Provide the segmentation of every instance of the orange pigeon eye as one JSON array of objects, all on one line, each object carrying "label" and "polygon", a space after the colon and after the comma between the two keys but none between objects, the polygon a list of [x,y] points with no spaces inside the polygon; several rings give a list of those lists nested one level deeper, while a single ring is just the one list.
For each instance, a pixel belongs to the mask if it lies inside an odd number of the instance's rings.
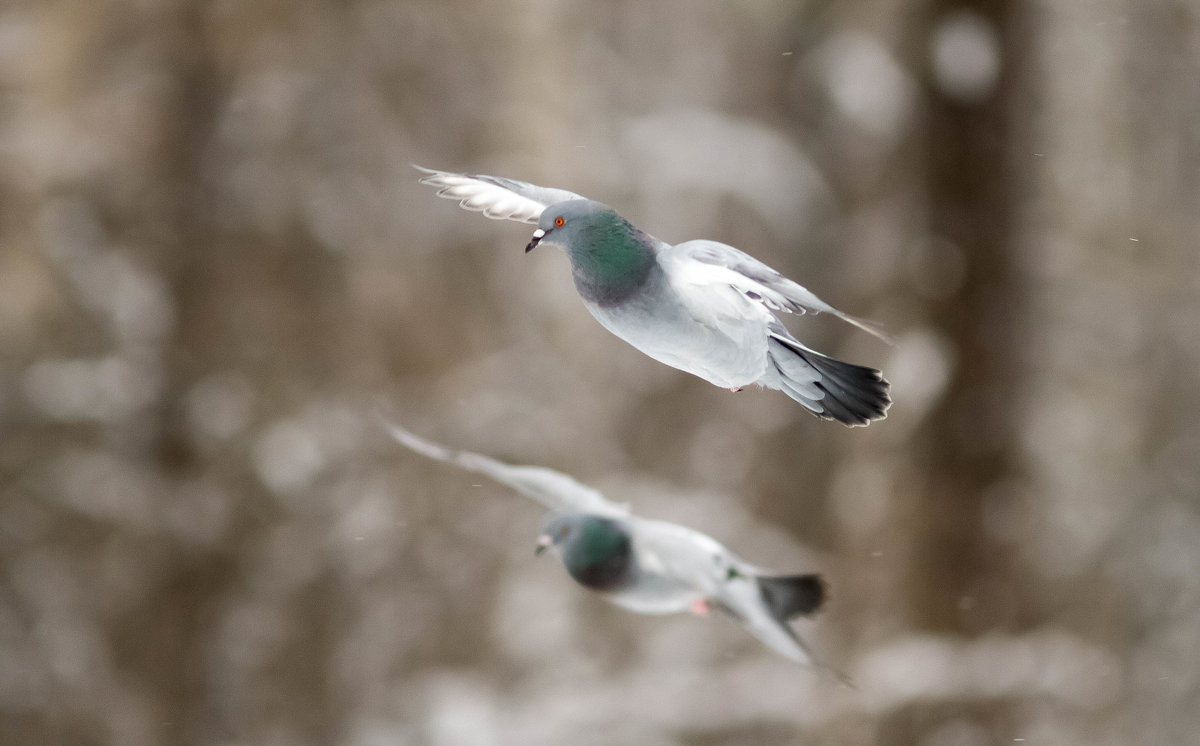
[{"label": "orange pigeon eye", "polygon": [[565,221],[563,217],[560,216],[555,218],[554,223],[555,227],[560,227],[564,225]]}]

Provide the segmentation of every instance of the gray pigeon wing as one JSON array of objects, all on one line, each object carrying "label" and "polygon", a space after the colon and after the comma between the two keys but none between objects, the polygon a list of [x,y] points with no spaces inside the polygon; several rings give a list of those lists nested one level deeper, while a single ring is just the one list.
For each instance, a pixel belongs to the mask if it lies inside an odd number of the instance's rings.
[{"label": "gray pigeon wing", "polygon": [[877,323],[846,314],[823,301],[813,293],[760,261],[733,247],[711,240],[695,240],[673,246],[660,255],[660,262],[665,265],[677,285],[728,286],[771,309],[801,314],[827,312],[881,339],[890,343],[891,339]]},{"label": "gray pigeon wing", "polygon": [[590,513],[611,517],[626,517],[629,513],[628,507],[608,500],[598,491],[582,484],[565,474],[544,467],[510,465],[476,453],[453,450],[421,438],[397,425],[384,421],[383,425],[395,440],[411,450],[433,459],[452,464],[468,471],[479,473],[508,486],[535,500],[551,511]]},{"label": "gray pigeon wing", "polygon": [[747,574],[732,579],[724,585],[718,600],[727,612],[740,621],[747,630],[770,648],[786,658],[820,668],[829,668],[813,652],[807,644],[786,622],[782,623],[772,617],[763,599],[755,577]]},{"label": "gray pigeon wing", "polygon": [[461,207],[470,211],[480,212],[486,217],[494,219],[507,219],[535,225],[546,206],[569,200],[584,199],[580,196],[565,190],[543,187],[507,178],[484,175],[451,173],[424,168],[414,164],[414,168],[426,174],[418,182],[438,188],[437,197],[458,200]]},{"label": "gray pigeon wing", "polygon": [[658,571],[678,579],[707,594],[711,594],[725,574],[731,556],[726,548],[707,534],[670,522],[640,519],[635,524],[640,550]]}]

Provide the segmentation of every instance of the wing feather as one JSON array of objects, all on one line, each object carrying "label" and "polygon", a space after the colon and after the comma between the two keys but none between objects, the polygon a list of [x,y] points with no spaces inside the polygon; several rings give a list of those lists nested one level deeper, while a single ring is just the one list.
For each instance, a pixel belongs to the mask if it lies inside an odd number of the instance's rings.
[{"label": "wing feather", "polygon": [[824,302],[812,292],[756,259],[733,247],[710,240],[694,240],[674,246],[660,257],[660,262],[669,262],[673,276],[680,282],[698,285],[727,286],[770,309],[802,314],[809,313],[829,313],[889,343],[894,342],[878,323],[849,315]]},{"label": "wing feather", "polygon": [[628,507],[608,501],[599,491],[582,484],[565,474],[543,467],[510,465],[485,456],[467,451],[456,451],[426,440],[393,423],[384,421],[383,425],[391,436],[402,445],[424,456],[460,467],[465,470],[482,474],[522,493],[538,502],[551,511],[594,513],[610,517],[626,517],[629,513]]},{"label": "wing feather", "polygon": [[445,172],[421,167],[414,164],[414,168],[425,174],[418,182],[438,188],[437,196],[458,201],[463,209],[481,213],[486,217],[494,219],[506,219],[535,225],[546,206],[583,197],[565,190],[542,187],[520,181],[494,176]]}]

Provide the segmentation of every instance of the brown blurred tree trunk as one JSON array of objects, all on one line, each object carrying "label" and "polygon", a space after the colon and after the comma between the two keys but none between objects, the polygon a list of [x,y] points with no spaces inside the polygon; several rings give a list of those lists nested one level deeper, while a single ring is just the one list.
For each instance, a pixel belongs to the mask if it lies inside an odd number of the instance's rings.
[{"label": "brown blurred tree trunk", "polygon": [[911,563],[903,577],[916,626],[940,632],[974,634],[990,628],[1008,628],[1017,621],[1021,604],[1013,573],[1002,550],[986,532],[982,522],[985,500],[998,499],[991,488],[1015,473],[1015,406],[1023,301],[1014,265],[1014,200],[1020,188],[1012,165],[1014,101],[1025,96],[1018,63],[1023,55],[1017,3],[1000,0],[936,0],[929,4],[922,38],[927,51],[936,28],[953,13],[967,11],[980,15],[998,34],[1001,71],[995,90],[983,100],[965,103],[938,91],[928,62],[921,73],[926,110],[924,123],[925,179],[931,235],[954,246],[963,258],[965,274],[958,291],[930,306],[932,324],[951,345],[955,358],[947,391],[915,436],[912,451],[920,485],[912,492]]}]

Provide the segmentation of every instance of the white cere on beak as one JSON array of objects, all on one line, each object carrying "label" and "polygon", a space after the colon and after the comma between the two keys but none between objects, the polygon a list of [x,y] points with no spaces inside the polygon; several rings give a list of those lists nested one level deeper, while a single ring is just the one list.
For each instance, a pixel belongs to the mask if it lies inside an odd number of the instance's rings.
[{"label": "white cere on beak", "polygon": [[530,241],[525,248],[525,253],[529,253],[533,248],[537,246],[539,242],[547,233],[541,228],[535,230]]}]

